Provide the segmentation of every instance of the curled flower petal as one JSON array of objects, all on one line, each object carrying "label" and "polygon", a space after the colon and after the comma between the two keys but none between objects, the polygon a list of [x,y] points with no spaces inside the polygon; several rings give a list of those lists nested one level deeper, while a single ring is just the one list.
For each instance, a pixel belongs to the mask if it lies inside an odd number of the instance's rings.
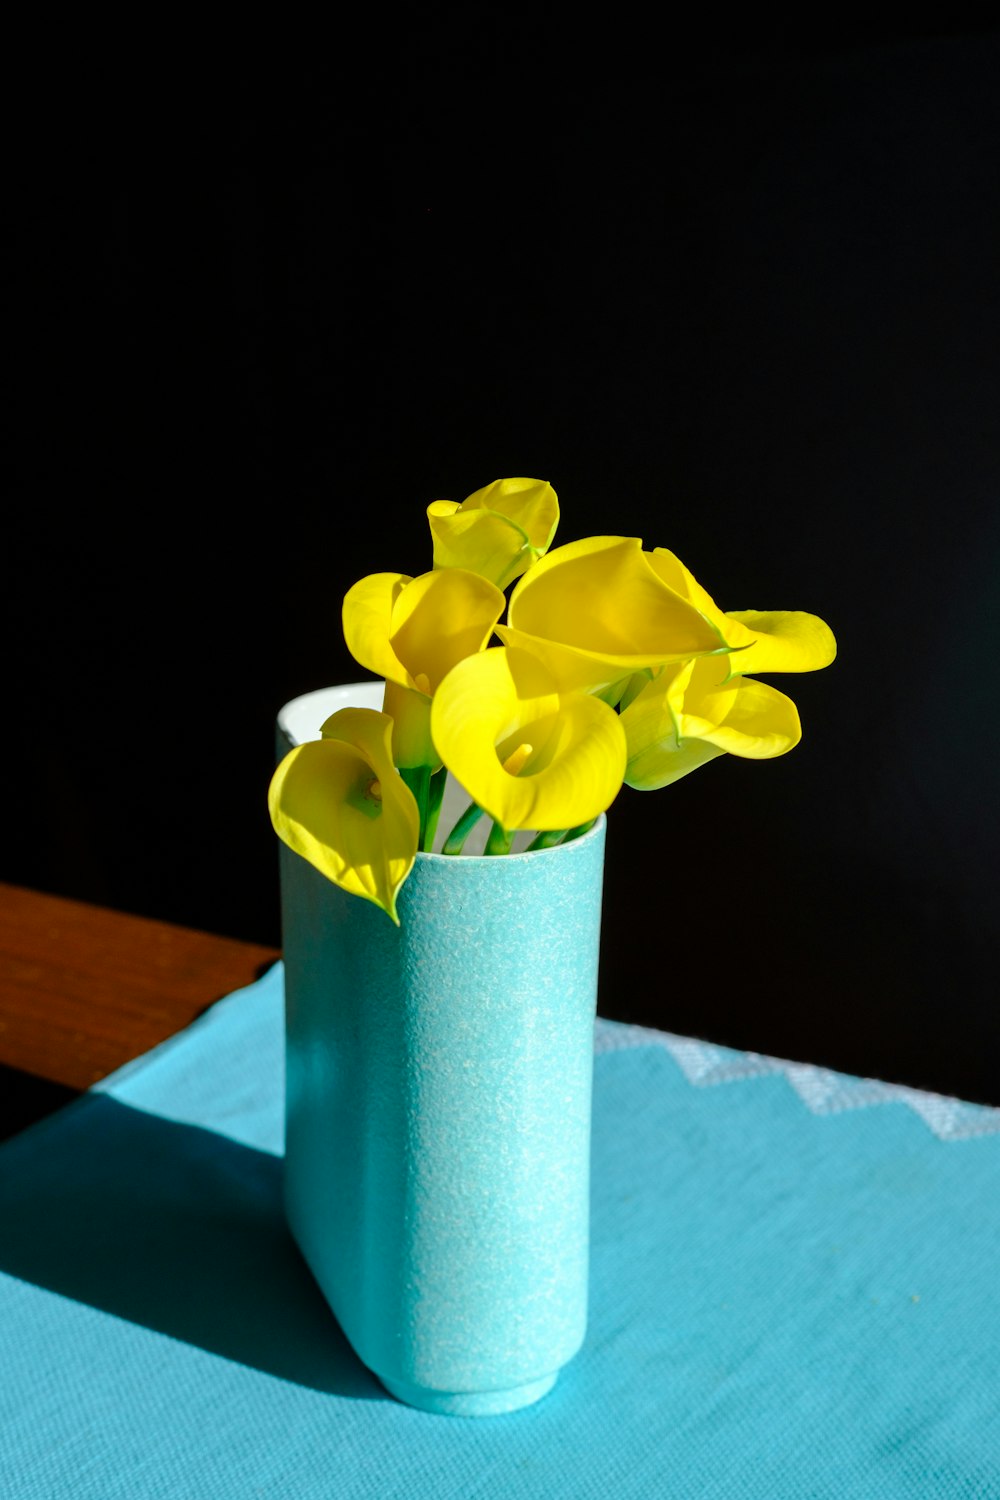
[{"label": "curled flower petal", "polygon": [[348,651],[358,663],[379,677],[409,685],[407,671],[394,652],[391,645],[393,607],[405,587],[414,581],[409,575],[385,572],[366,576],[353,585],[344,598],[342,613],[343,632]]},{"label": "curled flower petal", "polygon": [[505,606],[504,593],[489,581],[467,570],[455,568],[422,574],[401,591],[393,606],[390,642],[393,651],[410,675],[410,685],[423,686],[423,690],[432,694],[452,667],[467,656],[480,652],[486,645]]},{"label": "curled flower petal", "polygon": [[488,581],[466,570],[449,569],[413,577],[388,573],[369,575],[350,588],[342,606],[345,643],[356,661],[382,678],[430,696],[448,670],[466,655],[483,650],[506,603],[502,592]]},{"label": "curled flower petal", "polygon": [[659,577],[639,538],[599,536],[576,541],[546,554],[516,586],[511,597],[507,626],[498,626],[496,633],[506,644],[529,651],[543,662],[562,687],[597,691],[622,681],[638,670],[730,649],[719,627]]},{"label": "curled flower petal", "polygon": [[663,788],[725,753],[720,747],[705,741],[693,739],[678,745],[669,739],[659,744],[652,744],[629,755],[624,783],[636,790],[653,790]]},{"label": "curled flower petal", "polygon": [[398,774],[391,757],[391,719],[371,709],[346,708],[331,716],[322,727],[320,740],[306,742],[289,751],[276,768],[269,787],[268,804],[273,828],[281,840],[341,889],[376,903],[398,924],[396,897],[414,862],[418,844],[419,814],[415,798]]},{"label": "curled flower petal", "polygon": [[723,612],[680,560],[668,549],[656,548],[649,555],[651,566],[665,583],[686,599],[717,627],[733,651],[729,665],[733,673],[783,672],[788,671],[803,672],[817,670],[829,665],[836,657],[836,642],[830,627],[816,615],[794,611],[755,611]]},{"label": "curled flower petal", "polygon": [[559,511],[556,493],[548,482],[526,478],[500,479],[477,491],[461,502],[433,501],[427,511],[434,547],[434,569],[459,567],[477,573],[503,589],[531,567],[549,547],[558,524]]},{"label": "curled flower petal", "polygon": [[[733,669],[748,673],[793,671],[802,672],[817,670],[831,664],[837,653],[836,640],[830,627],[819,617],[805,612],[759,611],[727,612],[725,632],[729,638],[734,624],[745,628],[753,639],[746,650],[734,653],[731,662]],[[734,636],[730,643],[739,644]]]},{"label": "curled flower petal", "polygon": [[648,684],[620,715],[629,748],[625,783],[643,791],[666,786],[721,753],[732,753],[742,758],[769,759],[789,752],[802,737],[799,716],[792,699],[768,685],[742,676],[729,677],[724,664],[716,659],[702,659],[668,670]]},{"label": "curled flower petal", "polygon": [[769,685],[750,678],[739,677],[720,684],[712,666],[697,662],[692,665],[690,679],[675,717],[680,739],[700,738],[742,758],[768,759],[788,753],[801,739],[801,725],[796,707],[788,696]]},{"label": "curled flower petal", "polygon": [[588,693],[563,690],[532,654],[500,646],[463,660],[448,674],[434,698],[431,715],[434,742],[443,761],[471,798],[505,829],[548,830],[578,826],[606,810],[620,790],[626,757],[625,733],[615,711]]}]

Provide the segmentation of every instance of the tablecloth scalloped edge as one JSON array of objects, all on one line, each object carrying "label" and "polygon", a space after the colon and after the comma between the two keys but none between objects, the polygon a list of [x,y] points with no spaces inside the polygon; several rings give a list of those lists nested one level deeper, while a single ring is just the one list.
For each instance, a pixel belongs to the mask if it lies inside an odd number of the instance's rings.
[{"label": "tablecloth scalloped edge", "polygon": [[950,1142],[1000,1133],[1000,1109],[903,1085],[842,1073],[817,1065],[776,1058],[753,1052],[746,1052],[652,1028],[598,1017],[595,1028],[595,1055],[646,1047],[667,1050],[689,1083],[699,1088],[746,1082],[765,1077],[783,1076],[811,1113],[821,1116],[888,1104],[901,1104],[913,1111],[940,1140]]}]

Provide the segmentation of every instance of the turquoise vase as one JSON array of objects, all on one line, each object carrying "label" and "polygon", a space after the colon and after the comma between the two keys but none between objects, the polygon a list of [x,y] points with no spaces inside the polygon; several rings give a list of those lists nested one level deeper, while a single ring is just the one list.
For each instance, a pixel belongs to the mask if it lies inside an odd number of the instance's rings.
[{"label": "turquoise vase", "polygon": [[[400,928],[372,903],[344,893],[281,845],[281,902],[286,995],[286,1212],[293,1236],[354,1351],[394,1397],[428,1411],[476,1416],[514,1411],[543,1397],[583,1342],[587,1318],[591,1091],[605,832],[603,816],[589,833],[562,847],[501,857],[420,855],[399,896]],[[339,701],[379,706],[368,683],[339,689]],[[313,735],[289,728],[289,716],[279,720],[279,747]]]}]

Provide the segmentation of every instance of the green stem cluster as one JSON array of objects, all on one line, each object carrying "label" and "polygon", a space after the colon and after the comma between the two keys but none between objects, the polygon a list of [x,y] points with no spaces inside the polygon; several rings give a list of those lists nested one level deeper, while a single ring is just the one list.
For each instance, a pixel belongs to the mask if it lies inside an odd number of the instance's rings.
[{"label": "green stem cluster", "polygon": [[526,852],[552,847],[568,843],[588,832],[594,825],[597,819],[593,819],[568,829],[539,832],[528,846]]},{"label": "green stem cluster", "polygon": [[418,849],[423,852],[431,852],[436,833],[448,771],[442,766],[434,773],[429,766],[400,769],[400,776],[412,792],[417,803],[420,818],[418,842]]},{"label": "green stem cluster", "polygon": [[444,844],[442,852],[446,855],[461,855],[466,839],[484,814],[482,809],[476,803],[471,803],[455,824]]},{"label": "green stem cluster", "polygon": [[[467,839],[472,830],[484,815],[484,810],[474,803],[470,803],[453,827],[444,844],[442,852],[446,855],[460,855]],[[573,828],[539,832],[527,847],[526,853],[567,843],[589,831],[597,820],[591,820]],[[488,856],[504,855],[510,852],[514,835],[494,819],[484,852]]]},{"label": "green stem cluster", "polygon": [[508,832],[498,821],[494,821],[490,831],[484,851],[485,856],[509,854],[513,839],[513,832]]},{"label": "green stem cluster", "polygon": [[[444,765],[434,773],[429,766],[400,768],[400,775],[413,794],[417,804],[420,818],[418,850],[429,853],[433,847],[448,773]],[[482,808],[472,801],[456,822],[444,843],[442,853],[451,856],[460,855],[472,830],[485,814]],[[572,828],[539,832],[527,847],[526,853],[567,843],[589,831],[596,819]],[[494,819],[484,850],[486,856],[501,856],[510,853],[514,835]]]}]

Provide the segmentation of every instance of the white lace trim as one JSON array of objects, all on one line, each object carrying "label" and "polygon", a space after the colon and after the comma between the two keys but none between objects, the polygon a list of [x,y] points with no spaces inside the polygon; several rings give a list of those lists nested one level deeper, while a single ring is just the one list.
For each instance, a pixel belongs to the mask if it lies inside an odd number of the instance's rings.
[{"label": "white lace trim", "polygon": [[1000,1108],[984,1106],[906,1086],[843,1074],[815,1065],[781,1060],[750,1052],[743,1052],[646,1027],[598,1018],[595,1029],[595,1053],[654,1046],[667,1050],[691,1084],[703,1087],[742,1081],[781,1073],[811,1112],[819,1116],[883,1104],[902,1103],[916,1113],[939,1139],[949,1141],[1000,1133]]}]

